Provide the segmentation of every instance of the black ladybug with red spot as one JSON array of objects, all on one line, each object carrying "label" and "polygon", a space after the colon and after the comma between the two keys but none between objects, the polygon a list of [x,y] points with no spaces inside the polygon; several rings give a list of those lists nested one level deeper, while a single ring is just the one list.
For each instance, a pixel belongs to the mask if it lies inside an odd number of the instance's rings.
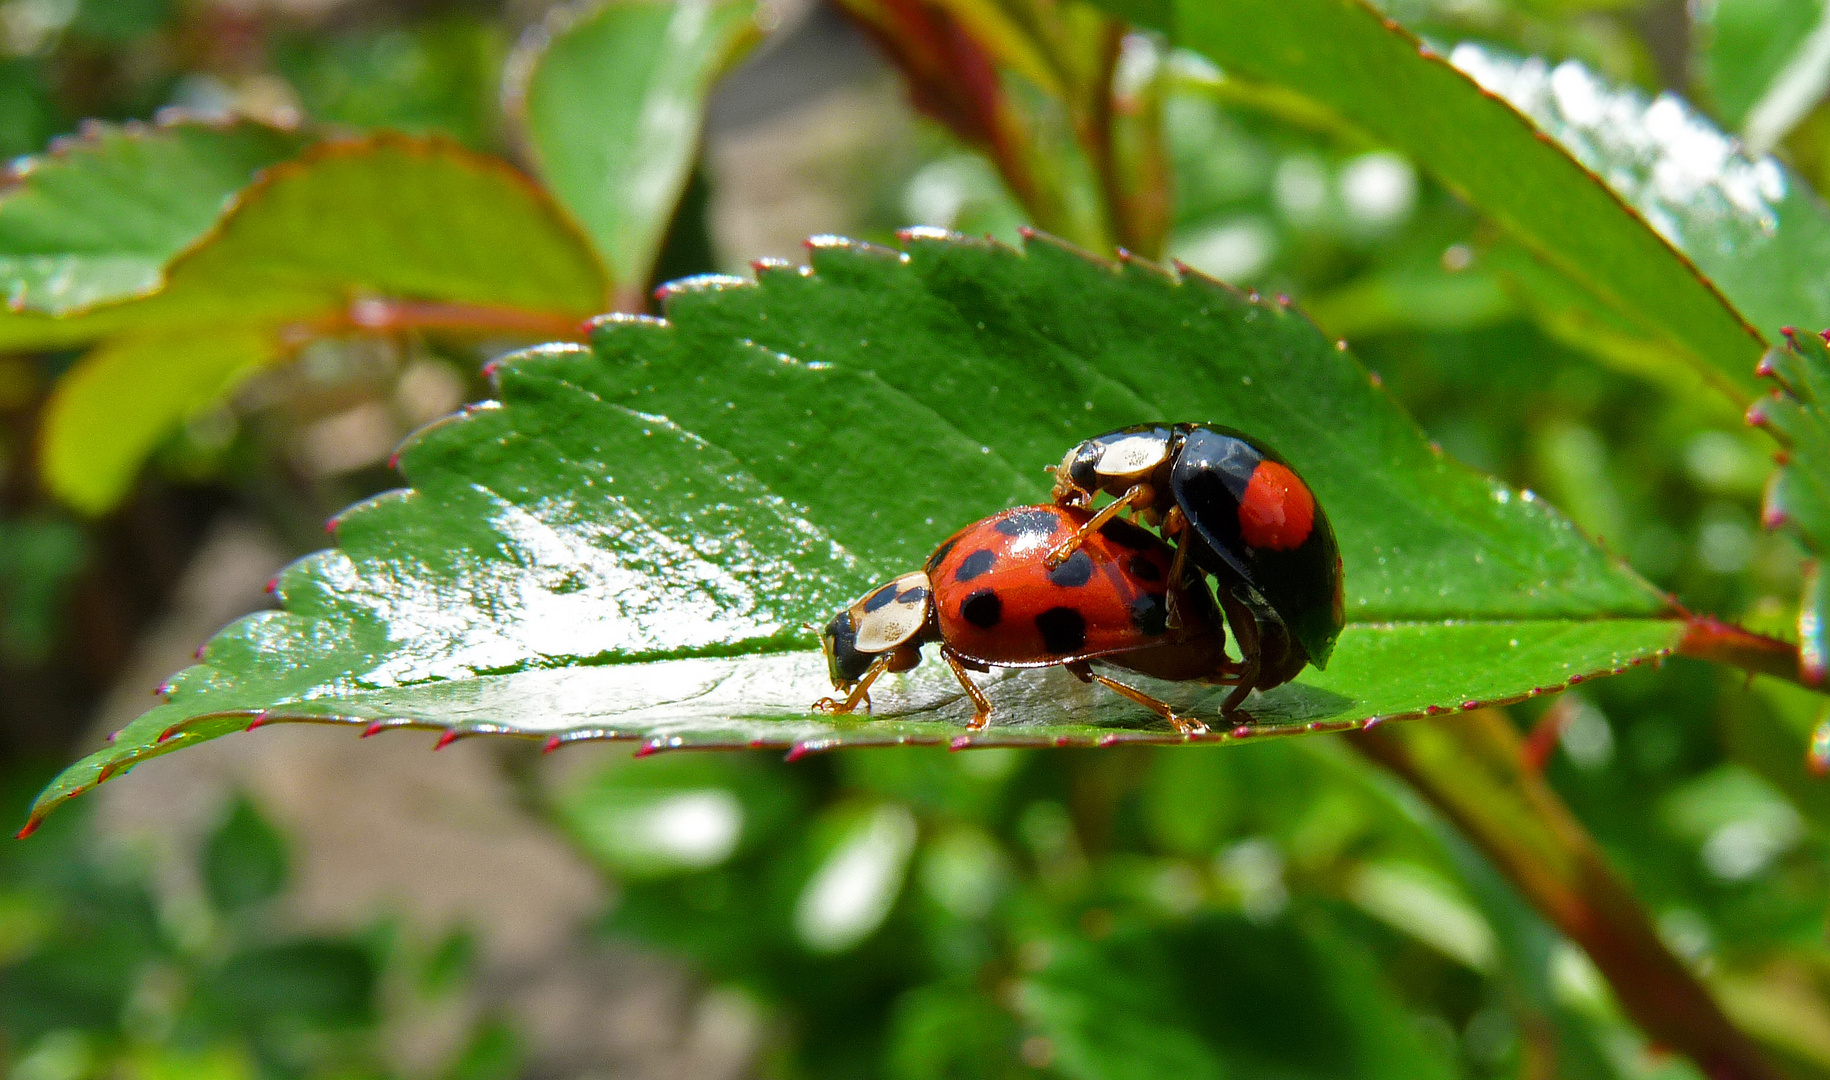
[{"label": "black ladybug with red spot", "polygon": [[[1156,527],[1177,547],[1170,583],[1182,587],[1186,563],[1216,578],[1218,598],[1242,654],[1244,671],[1222,710],[1232,712],[1252,689],[1268,689],[1292,680],[1307,663],[1324,669],[1344,623],[1342,567],[1333,529],[1310,489],[1282,457],[1265,444],[1241,432],[1217,424],[1136,424],[1089,439],[1070,450],[1055,471],[1054,499],[1057,505],[1087,508],[1101,491],[1115,499],[1046,556],[1049,566],[1066,562],[1093,531],[1125,509]],[[1171,588],[1172,602],[1184,588]]]}]

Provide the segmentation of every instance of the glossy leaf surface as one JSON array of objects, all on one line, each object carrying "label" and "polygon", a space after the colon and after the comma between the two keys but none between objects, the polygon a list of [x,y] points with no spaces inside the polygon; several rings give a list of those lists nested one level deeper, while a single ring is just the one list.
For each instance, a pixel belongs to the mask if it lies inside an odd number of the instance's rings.
[{"label": "glossy leaf surface", "polygon": [[1412,156],[1424,169],[1647,333],[1654,334],[1744,400],[1753,394],[1751,371],[1761,353],[1761,337],[1666,241],[1628,210],[1603,182],[1552,142],[1544,141],[1527,120],[1363,0],[1252,0],[1218,6],[1197,0],[1104,0],[1110,10],[1168,30],[1176,43],[1201,52],[1234,76],[1294,89],[1378,140]]},{"label": "glossy leaf surface", "polygon": [[647,0],[600,3],[580,18],[573,12],[536,37],[521,61],[528,69],[514,105],[544,181],[584,227],[622,294],[641,298],[663,238],[697,154],[705,105],[715,78],[755,35],[754,4],[747,0],[688,0],[678,3]]},{"label": "glossy leaf surface", "polygon": [[161,286],[166,263],[209,230],[238,193],[262,169],[296,154],[307,142],[303,136],[250,123],[211,125],[191,122],[159,127],[99,125],[43,154],[12,165],[13,184],[0,198],[0,288],[11,308],[56,314],[151,292]]},{"label": "glossy leaf surface", "polygon": [[[1041,240],[1024,252],[924,234],[903,253],[835,240],[812,248],[812,270],[767,267],[756,284],[705,278],[672,287],[665,322],[628,316],[600,320],[589,347],[548,346],[505,359],[494,371],[501,400],[419,432],[402,450],[398,466],[413,488],[352,507],[335,522],[339,547],[294,564],[276,583],[285,610],[250,616],[217,638],[160,705],[47,791],[39,811],[139,759],[268,719],[325,720],[557,738],[639,737],[658,747],[938,742],[960,735],[967,708],[937,663],[881,685],[874,719],[822,719],[807,707],[828,689],[807,629],[879,579],[916,565],[959,524],[1047,494],[1045,466],[1081,437],[1143,418],[1195,416],[1248,429],[1280,449],[1330,511],[1346,565],[1348,628],[1329,667],[1247,704],[1258,731],[1331,728],[1526,695],[1667,653],[1682,633],[1653,590],[1578,534],[1553,508],[1441,457],[1348,353],[1284,305],[1136,264],[1110,266]],[[994,682],[995,725],[973,743],[1088,743],[1174,737],[1148,713],[1046,670]],[[1159,687],[1201,715],[1213,716],[1220,688]]]},{"label": "glossy leaf surface", "polygon": [[1457,47],[1451,60],[1490,91],[1506,99],[1599,176],[1650,225],[1686,255],[1751,323],[1774,339],[1783,325],[1830,327],[1830,212],[1815,193],[1773,157],[1750,159],[1712,123],[1669,92],[1649,102],[1635,90],[1614,88],[1573,60],[1551,67],[1536,59],[1519,61],[1470,44]]}]

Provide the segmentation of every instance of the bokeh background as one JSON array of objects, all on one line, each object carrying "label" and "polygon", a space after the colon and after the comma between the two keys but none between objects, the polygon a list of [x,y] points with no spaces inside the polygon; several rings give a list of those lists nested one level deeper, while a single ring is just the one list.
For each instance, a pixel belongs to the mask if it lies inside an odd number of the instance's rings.
[{"label": "bokeh background", "polygon": [[[1701,1076],[1627,1022],[1592,963],[1531,910],[1472,846],[1399,781],[1328,738],[1185,751],[855,751],[792,762],[759,753],[632,760],[618,747],[574,747],[545,759],[528,747],[468,739],[433,756],[424,732],[357,741],[325,730],[266,730],[152,762],[59,813],[29,843],[0,842],[0,1067],[17,1080],[295,1078],[1142,1077]],[[1706,389],[1664,378],[1520,275],[1468,272],[1495,230],[1398,156],[1174,53],[1160,120],[1172,170],[1169,254],[1225,280],[1290,295],[1359,354],[1448,454],[1543,495],[1691,608],[1783,627],[1800,591],[1798,546],[1758,521],[1771,448]],[[262,587],[281,565],[323,544],[322,520],[351,501],[395,485],[386,457],[405,432],[481,396],[488,349],[408,336],[316,343],[167,440],[122,507],[96,520],[61,509],[36,484],[33,448],[46,395],[73,355],[0,356],[0,822],[13,821],[54,770],[142,711],[155,687],[227,620],[270,603]],[[1662,938],[1713,987],[1731,1015],[1796,1076],[1830,1076],[1830,792],[1804,768],[1820,698],[1677,659],[1501,714],[1655,919]],[[152,119],[166,109],[344,128],[434,132],[515,160],[500,104],[503,64],[548,6],[533,0],[7,0],[0,2],[0,154],[35,154],[88,119]],[[911,223],[1013,239],[1025,218],[992,165],[914,109],[899,75],[840,10],[807,0],[767,9],[768,37],[718,85],[697,167],[662,254],[658,279],[798,257],[806,235],[837,232],[886,242]],[[1619,85],[1676,93],[1736,131],[1822,13],[1798,0],[1395,0],[1389,12],[1435,42],[1477,41],[1586,67]],[[1820,191],[1830,167],[1830,108],[1819,106],[1784,132],[1776,150]]]}]

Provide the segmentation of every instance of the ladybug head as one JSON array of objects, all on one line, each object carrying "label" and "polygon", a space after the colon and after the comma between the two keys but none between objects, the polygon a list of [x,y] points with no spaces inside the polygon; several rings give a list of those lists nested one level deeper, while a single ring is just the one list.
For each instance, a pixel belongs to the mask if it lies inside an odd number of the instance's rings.
[{"label": "ladybug head", "polygon": [[856,628],[849,609],[839,612],[820,633],[821,646],[827,662],[831,681],[835,689],[843,691],[856,684],[876,658],[874,654],[861,653],[856,646]]},{"label": "ladybug head", "polygon": [[856,684],[879,658],[889,655],[888,671],[905,671],[919,663],[921,644],[933,636],[930,580],[924,572],[913,572],[878,587],[836,615],[819,635],[834,689],[844,690]]}]

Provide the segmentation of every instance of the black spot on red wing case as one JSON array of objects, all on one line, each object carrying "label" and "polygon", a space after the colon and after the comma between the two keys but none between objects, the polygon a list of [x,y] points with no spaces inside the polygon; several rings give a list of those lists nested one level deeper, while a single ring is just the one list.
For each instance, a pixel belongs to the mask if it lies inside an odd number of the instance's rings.
[{"label": "black spot on red wing case", "polygon": [[1052,585],[1069,588],[1077,588],[1086,585],[1093,575],[1093,561],[1084,549],[1076,552],[1060,565],[1047,571],[1047,579]]},{"label": "black spot on red wing case", "polygon": [[930,556],[924,567],[925,572],[932,576],[946,557],[958,543],[961,535],[957,534],[947,540]]},{"label": "black spot on red wing case", "polygon": [[1035,617],[1035,623],[1043,638],[1044,644],[1049,653],[1062,655],[1074,653],[1084,646],[1086,639],[1086,626],[1084,617],[1076,608],[1062,606],[1048,609]]},{"label": "black spot on red wing case", "polygon": [[1001,600],[995,592],[989,589],[980,589],[969,595],[961,604],[960,615],[963,620],[980,629],[990,629],[1001,623],[1002,613]]},{"label": "black spot on red wing case", "polygon": [[1159,543],[1155,535],[1136,525],[1114,518],[1102,525],[1099,530],[1100,535],[1120,546],[1133,550],[1145,550]]},{"label": "black spot on red wing case", "polygon": [[974,552],[961,561],[955,570],[954,579],[959,582],[968,582],[991,570],[996,560],[995,552],[985,549]]}]

